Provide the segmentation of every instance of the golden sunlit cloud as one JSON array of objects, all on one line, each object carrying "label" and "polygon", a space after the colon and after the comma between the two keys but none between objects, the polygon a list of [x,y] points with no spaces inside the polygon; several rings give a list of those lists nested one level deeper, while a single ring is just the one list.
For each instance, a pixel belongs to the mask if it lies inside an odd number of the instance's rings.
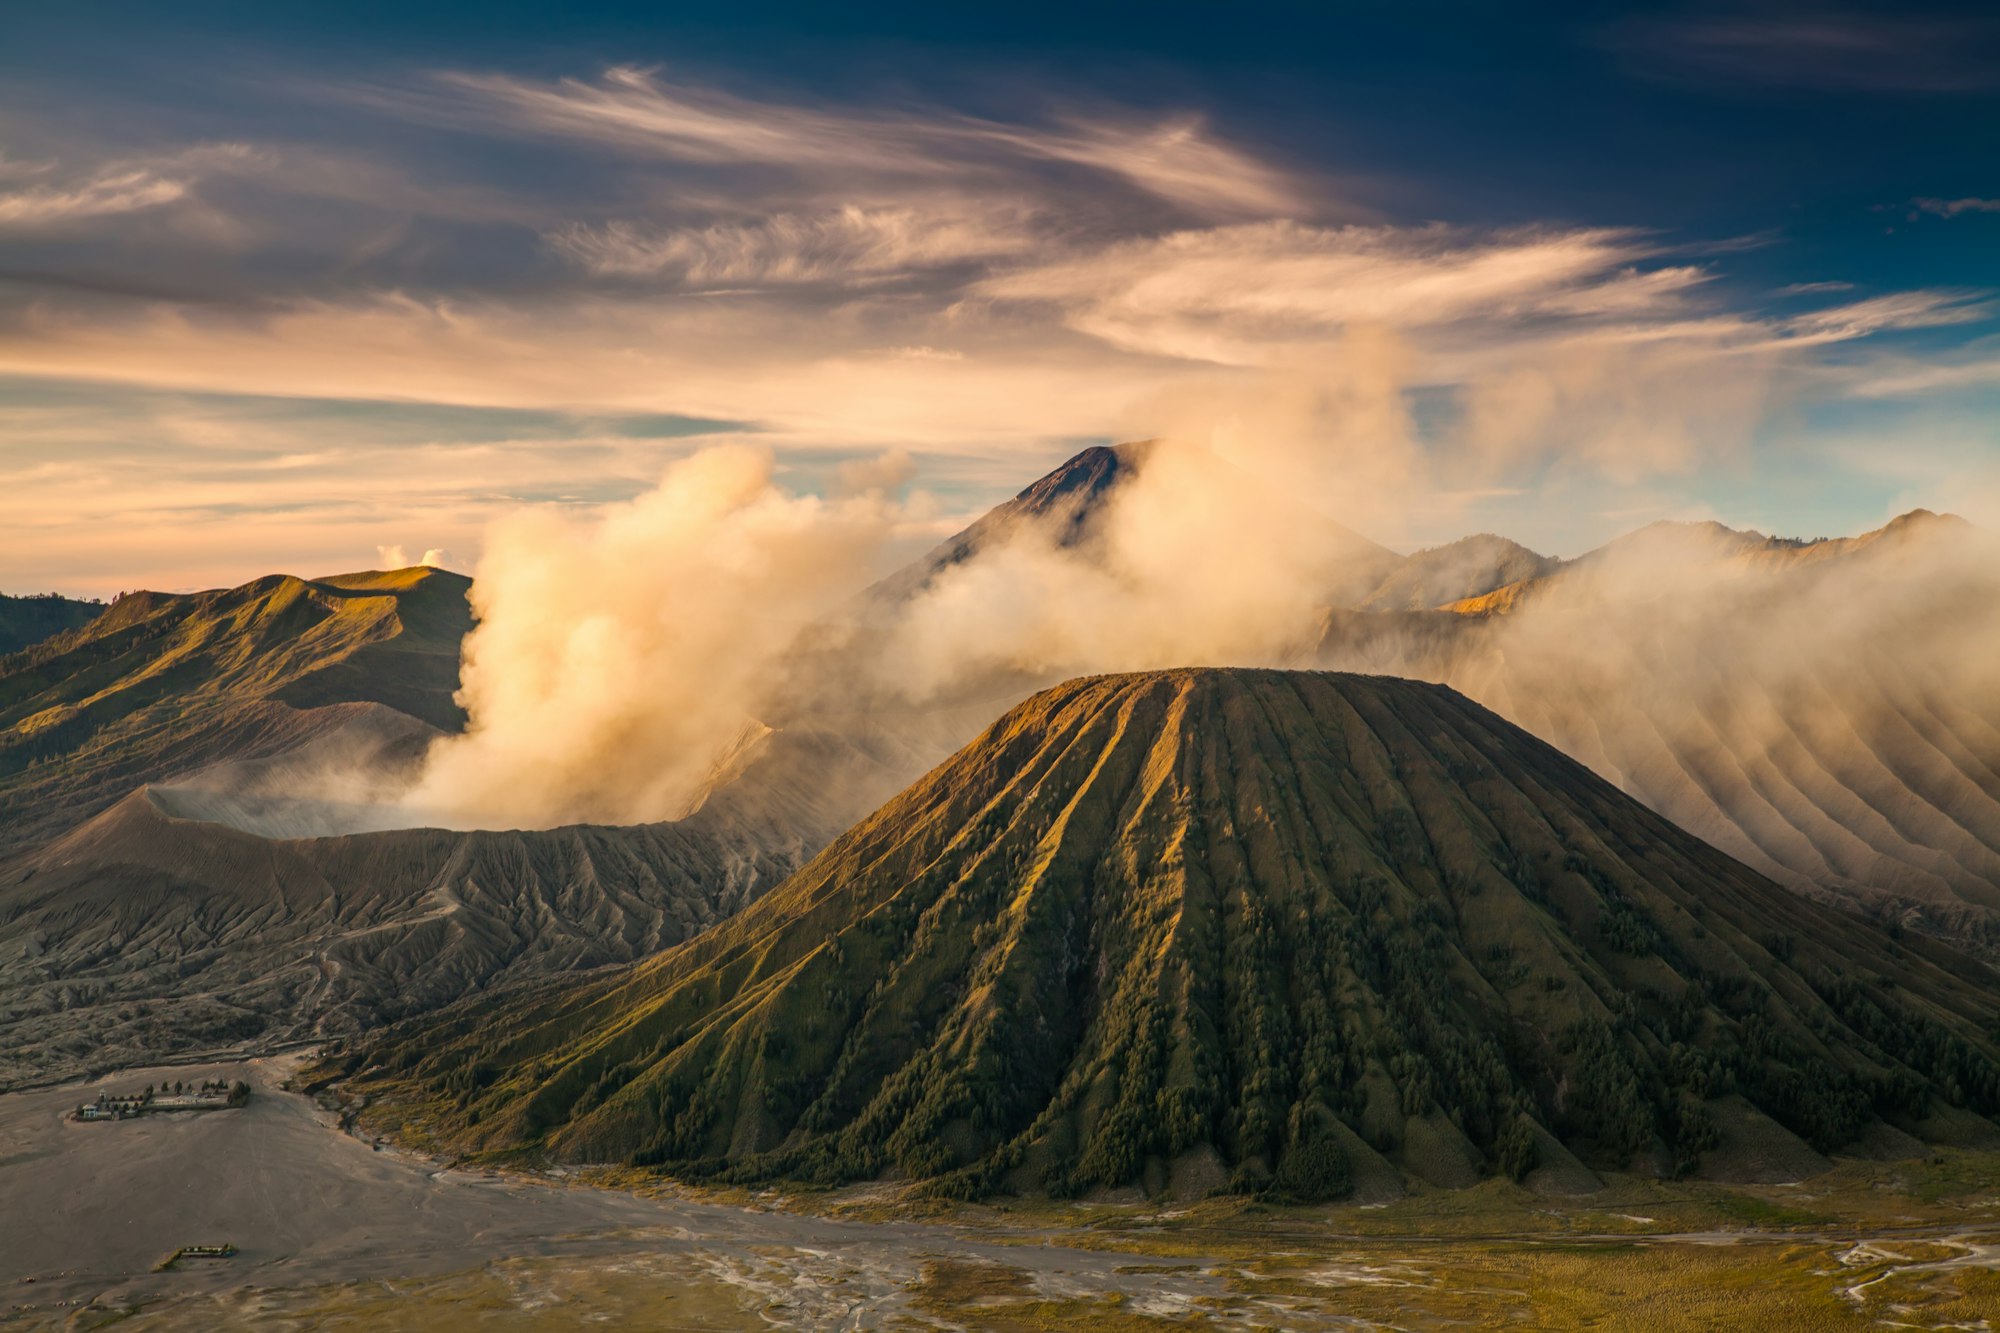
[{"label": "golden sunlit cloud", "polygon": [[[589,80],[458,72],[316,90],[348,108],[442,131],[557,144],[600,164],[611,185],[574,196],[429,175],[389,156],[324,144],[234,143],[155,152],[0,159],[0,227],[55,229],[82,220],[160,256],[159,272],[51,277],[0,315],[0,376],[123,387],[141,415],[99,435],[87,458],[63,454],[57,424],[17,409],[15,491],[0,507],[21,524],[145,524],[161,550],[206,551],[196,564],[165,563],[183,581],[274,562],[297,540],[337,568],[418,531],[476,560],[481,524],[514,504],[553,496],[578,505],[638,494],[688,443],[608,438],[587,421],[623,414],[699,419],[793,460],[904,450],[920,483],[979,475],[989,498],[1088,440],[1164,433],[1264,397],[1308,399],[1350,376],[1358,347],[1396,349],[1371,372],[1389,394],[1445,393],[1452,406],[1389,458],[1328,441],[1350,469],[1402,471],[1397,504],[1372,516],[1385,538],[1552,467],[1631,487],[1732,454],[1809,385],[1881,394],[1937,374],[1976,380],[1979,367],[1902,366],[1832,349],[1985,317],[1982,292],[1894,291],[1773,314],[1730,300],[1707,258],[1630,227],[1387,224],[1355,202],[1353,184],[1297,170],[1219,135],[1197,116],[1060,108],[1031,125],[918,107],[859,108],[750,97],[622,66]],[[355,401],[528,414],[476,440],[357,437],[380,421],[338,407]],[[222,417],[158,403],[159,395],[246,395],[295,403],[287,428],[246,440]],[[507,282],[468,269],[425,228],[474,228],[514,245]],[[253,277],[266,252],[320,254],[328,277],[287,287]],[[92,555],[81,534],[66,549],[87,565],[144,560],[114,540]],[[1836,298],[1848,288],[1830,281],[1780,298]]]}]

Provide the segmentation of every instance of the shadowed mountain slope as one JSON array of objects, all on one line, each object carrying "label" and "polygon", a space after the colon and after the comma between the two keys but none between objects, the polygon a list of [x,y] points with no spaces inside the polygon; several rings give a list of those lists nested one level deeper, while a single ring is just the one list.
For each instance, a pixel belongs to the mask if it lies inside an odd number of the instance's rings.
[{"label": "shadowed mountain slope", "polygon": [[193,1051],[261,1049],[274,1042],[356,1030],[528,977],[635,960],[686,939],[738,909],[799,863],[784,843],[705,820],[647,826],[499,832],[408,829],[327,838],[273,839],[175,814],[204,814],[199,793],[147,787],[43,850],[0,870],[0,1085],[56,1079]]},{"label": "shadowed mountain slope", "polygon": [[386,1035],[346,1059],[359,1088],[452,1149],[661,1166],[677,1174],[741,1181],[903,1178],[952,1194],[1110,1187],[1267,1189],[1303,1200],[1396,1189],[1403,1172],[1451,1185],[1503,1170],[1550,1189],[1594,1187],[1590,1167],[1791,1171],[1863,1136],[1992,1134],[2000,1093],[1991,974],[1940,945],[1902,940],[1787,892],[1672,826],[1559,753],[1448,689],[1400,680],[1312,673],[1192,670],[1080,679],[1033,697],[737,917],[636,969],[463,1007]]},{"label": "shadowed mountain slope", "polygon": [[149,782],[184,774],[213,763],[281,753],[350,723],[372,709],[391,708],[432,728],[458,729],[464,718],[455,701],[460,643],[470,626],[469,579],[445,571],[419,568],[313,580],[274,575],[237,588],[185,595],[129,593],[88,623],[0,661],[0,853],[58,834]]},{"label": "shadowed mountain slope", "polygon": [[72,630],[86,624],[104,611],[104,604],[47,594],[28,596],[0,596],[0,655],[18,652],[65,631]]},{"label": "shadowed mountain slope", "polygon": [[709,926],[788,874],[838,830],[806,835],[749,812],[717,810],[678,824],[497,833],[398,827],[409,815],[380,799],[384,776],[416,763],[442,729],[456,729],[459,644],[470,625],[466,578],[421,568],[305,581],[282,576],[192,596],[128,594],[96,621],[0,663],[0,853],[0,980],[0,1085],[40,1082],[202,1050],[235,1051],[366,1026],[529,977],[639,959]]}]

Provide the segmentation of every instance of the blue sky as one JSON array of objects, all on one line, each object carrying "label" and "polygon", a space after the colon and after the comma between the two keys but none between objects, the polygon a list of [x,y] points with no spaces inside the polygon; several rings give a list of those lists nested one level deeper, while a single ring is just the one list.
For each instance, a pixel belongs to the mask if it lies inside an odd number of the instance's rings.
[{"label": "blue sky", "polygon": [[0,589],[183,587],[374,564],[380,547],[447,548],[469,566],[491,518],[521,504],[592,506],[645,491],[672,459],[713,440],[747,440],[776,451],[788,486],[819,491],[878,454],[916,491],[907,539],[918,544],[1088,442],[1140,434],[1288,433],[1334,459],[1325,508],[1403,548],[1490,529],[1566,555],[1657,517],[1706,517],[1804,536],[1860,530],[1919,503],[2000,522],[2000,22],[1988,6],[1177,5],[437,5],[253,6],[26,6],[0,19],[0,459]]}]

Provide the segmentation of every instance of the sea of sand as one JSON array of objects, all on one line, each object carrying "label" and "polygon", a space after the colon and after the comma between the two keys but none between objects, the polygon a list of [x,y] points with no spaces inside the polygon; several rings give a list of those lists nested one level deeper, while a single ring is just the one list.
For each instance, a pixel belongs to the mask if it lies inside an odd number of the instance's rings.
[{"label": "sea of sand", "polygon": [[[783,1211],[641,1195],[479,1170],[454,1170],[341,1131],[334,1113],[283,1087],[302,1057],[284,1055],[240,1062],[128,1070],[92,1082],[0,1095],[0,1325],[63,1326],[79,1313],[121,1315],[125,1327],[307,1326],[397,1319],[395,1301],[363,1317],[351,1294],[373,1288],[408,1294],[406,1313],[474,1300],[474,1286],[424,1285],[445,1275],[504,1273],[496,1288],[528,1314],[577,1273],[594,1274],[594,1300],[617,1273],[676,1295],[674,1328],[869,1327],[912,1317],[907,1295],[934,1262],[993,1262],[1029,1272],[1048,1291],[1087,1296],[1126,1291],[1173,1309],[1224,1289],[1222,1279],[1192,1271],[1177,1281],[1119,1273],[1130,1258],[916,1223],[841,1221]],[[127,1092],[160,1080],[247,1080],[255,1091],[242,1109],[167,1114],[113,1123],[76,1123],[67,1116],[98,1087]],[[236,1245],[235,1257],[158,1266],[183,1245]],[[318,1305],[294,1298],[315,1291]]]},{"label": "sea of sand", "polygon": [[[1093,1205],[1078,1204],[1065,1222],[1037,1216],[942,1223],[834,1218],[781,1208],[776,1197],[741,1203],[603,1189],[554,1178],[457,1169],[344,1132],[333,1113],[285,1087],[303,1054],[129,1071],[85,1083],[0,1095],[0,1328],[124,1330],[567,1329],[586,1324],[666,1330],[824,1329],[1153,1326],[1153,1320],[1244,1329],[1460,1328],[1503,1323],[1532,1328],[1557,1308],[1577,1317],[1562,1326],[1614,1326],[1635,1301],[1671,1297],[1738,1314],[1762,1292],[1779,1328],[1864,1328],[1915,1300],[1954,1328],[1994,1290],[2000,1247],[1985,1194],[1916,1228],[1662,1233],[1541,1238],[1386,1238],[1372,1245],[1338,1233],[1232,1242],[1221,1230],[1169,1235],[1169,1211],[1114,1237],[1091,1231]],[[162,1080],[244,1079],[255,1089],[246,1107],[84,1125],[67,1117],[99,1087],[128,1092]],[[161,1263],[184,1245],[235,1245],[232,1258]],[[1985,1157],[1968,1157],[1944,1171],[1984,1171]],[[1151,1259],[1130,1247],[1149,1238],[1159,1243]],[[1197,1253],[1204,1236],[1230,1253]]]}]

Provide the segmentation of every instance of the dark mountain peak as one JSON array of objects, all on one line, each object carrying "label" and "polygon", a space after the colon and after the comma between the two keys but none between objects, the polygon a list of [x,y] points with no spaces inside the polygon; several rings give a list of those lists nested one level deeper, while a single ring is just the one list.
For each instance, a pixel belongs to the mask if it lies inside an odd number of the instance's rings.
[{"label": "dark mountain peak", "polygon": [[1013,539],[1026,528],[1038,528],[1050,542],[1065,549],[1085,541],[1113,489],[1134,474],[1156,442],[1142,441],[1110,446],[1093,446],[1078,453],[978,519],[916,561],[872,586],[864,595],[864,602],[895,603],[922,593],[940,573]]},{"label": "dark mountain peak", "polygon": [[1974,962],[1798,899],[1656,816],[1548,746],[1446,688],[1384,677],[1253,670],[1178,670],[1076,679],[1032,697],[736,918],[635,970],[514,999],[499,998],[380,1041],[351,1058],[372,1095],[417,1103],[455,1149],[661,1166],[683,1176],[835,1182],[895,1176],[955,1194],[1111,1187],[1268,1189],[1302,1200],[1395,1186],[1406,1175],[1455,1186],[1502,1171],[1548,1186],[1589,1187],[1595,1167],[1666,1172],[1717,1167],[1712,1150],[1755,1140],[1808,1164],[1888,1118],[1919,1134],[2000,1111],[1991,977]]},{"label": "dark mountain peak", "polygon": [[952,541],[964,544],[968,555],[1028,524],[1040,524],[1055,545],[1067,547],[1085,539],[1104,499],[1141,467],[1157,442],[1141,441],[1117,445],[1089,447],[1024,488],[1013,498],[990,511]]},{"label": "dark mountain peak", "polygon": [[[1150,440],[1085,449],[990,511],[920,559],[868,589],[863,601],[880,606],[907,599],[925,590],[941,572],[1031,530],[1058,548],[1082,548],[1098,535],[1110,501],[1163,444]],[[1298,498],[1223,457],[1192,448],[1183,456],[1212,471],[1218,486],[1247,487],[1269,510],[1273,524],[1318,525],[1341,552],[1324,592],[1329,606],[1356,607],[1401,564],[1405,558],[1299,502]],[[1229,540],[1225,532],[1206,534],[1208,540]]]},{"label": "dark mountain peak", "polygon": [[1092,446],[1075,455],[1019,492],[1010,503],[1029,513],[1045,513],[1065,496],[1081,491],[1092,494],[1102,492],[1141,464],[1158,441],[1147,440],[1108,446]]}]

